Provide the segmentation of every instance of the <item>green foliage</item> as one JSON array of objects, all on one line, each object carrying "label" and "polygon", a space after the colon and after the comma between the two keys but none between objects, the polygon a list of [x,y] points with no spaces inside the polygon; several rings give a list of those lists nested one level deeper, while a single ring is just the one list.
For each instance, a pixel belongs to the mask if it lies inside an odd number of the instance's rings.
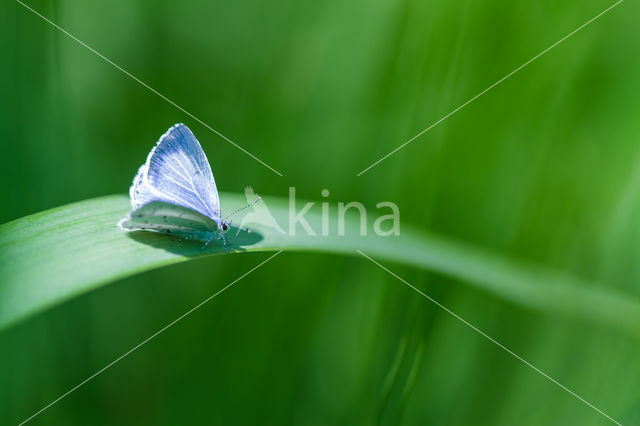
[{"label": "green foliage", "polygon": [[[141,231],[125,233],[116,223],[127,214],[129,208],[128,197],[116,195],[75,203],[26,217],[0,226],[0,328],[29,315],[110,282],[148,270],[198,257],[226,253],[221,243],[213,243],[203,251],[201,242],[181,241],[166,235]],[[405,225],[398,236],[379,236],[372,231],[370,222],[375,213],[368,212],[368,233],[360,235],[360,215],[351,210],[346,218],[344,235],[339,235],[336,224],[329,226],[327,235],[320,235],[322,227],[322,213],[316,204],[305,216],[315,235],[299,230],[295,235],[262,225],[252,226],[252,233],[230,231],[227,235],[230,252],[287,250],[292,251],[313,251],[355,255],[359,249],[373,257],[423,268],[463,280],[524,307],[573,315],[598,323],[606,323],[636,334],[640,333],[640,302],[617,293],[543,268],[512,261],[489,254],[452,240],[427,234]],[[289,200],[268,197],[266,201],[276,222],[287,230],[289,223]],[[230,211],[243,205],[245,196],[237,194],[221,194],[221,201]],[[337,221],[336,209],[331,209],[326,217]]]},{"label": "green foliage", "polygon": [[[135,0],[61,1],[23,1],[285,175],[276,175],[14,1],[0,2],[0,146],[1,240],[0,255],[0,425],[18,423],[271,255],[251,252],[287,245],[286,251],[35,419],[43,424],[386,425],[606,425],[608,421],[354,252],[357,247],[624,424],[640,424],[640,346],[636,308],[640,295],[640,104],[638,26],[640,3],[627,0],[359,178],[354,175],[585,22],[616,1],[326,0],[159,1]],[[402,235],[397,239],[308,239],[303,247],[261,229],[262,240],[244,248],[248,253],[214,256],[217,245],[203,255],[154,235],[139,241],[118,231],[114,224],[128,208],[125,196],[94,198],[126,192],[136,171],[161,133],[178,121],[193,129],[209,158],[226,211],[243,201],[234,195],[250,184],[260,193],[286,197],[288,186],[295,186],[299,197],[317,200],[326,187],[329,203],[360,201],[374,213],[377,201],[393,201],[401,207]],[[267,200],[270,208],[284,208],[280,199]]]}]

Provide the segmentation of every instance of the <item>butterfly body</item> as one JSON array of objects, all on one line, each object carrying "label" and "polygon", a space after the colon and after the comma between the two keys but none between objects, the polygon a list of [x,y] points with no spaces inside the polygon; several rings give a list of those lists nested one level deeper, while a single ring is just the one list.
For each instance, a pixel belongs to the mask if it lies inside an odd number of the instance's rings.
[{"label": "butterfly body", "polygon": [[209,163],[199,143],[191,131],[183,124],[176,124],[163,135],[149,154],[146,161],[139,169],[130,188],[130,196],[132,211],[119,224],[124,230],[141,230],[162,233],[182,238],[204,242],[203,250],[213,239],[222,239],[226,249],[226,240],[224,236],[230,225],[221,218],[219,196]]}]

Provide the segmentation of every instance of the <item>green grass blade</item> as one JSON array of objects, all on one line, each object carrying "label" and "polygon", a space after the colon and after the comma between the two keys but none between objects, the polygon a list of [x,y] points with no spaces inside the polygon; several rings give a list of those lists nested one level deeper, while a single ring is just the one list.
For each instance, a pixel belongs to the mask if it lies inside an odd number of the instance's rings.
[{"label": "green grass blade", "polygon": [[[199,251],[202,244],[194,242],[178,242],[167,236],[145,232],[127,233],[118,228],[117,223],[129,210],[128,196],[114,195],[74,203],[35,214],[0,225],[0,329],[36,313],[107,283],[148,270],[206,255],[224,254],[223,246],[213,243],[203,252]],[[640,302],[631,296],[621,294],[594,283],[587,283],[551,270],[490,254],[459,242],[427,234],[403,225],[399,237],[380,237],[371,232],[366,236],[352,235],[338,236],[333,228],[328,236],[310,236],[303,232],[293,237],[266,226],[252,225],[253,234],[229,235],[233,251],[269,251],[278,250],[315,251],[358,256],[356,248],[379,260],[400,263],[425,269],[459,279],[518,305],[532,309],[561,313],[608,325],[638,335],[640,328]],[[287,199],[267,198],[269,210],[282,228],[288,229],[289,208]],[[244,196],[237,194],[221,194],[222,203],[229,211],[245,204]],[[305,217],[319,235],[322,221],[321,211],[312,209]],[[358,218],[347,215],[346,230],[358,229]]]}]

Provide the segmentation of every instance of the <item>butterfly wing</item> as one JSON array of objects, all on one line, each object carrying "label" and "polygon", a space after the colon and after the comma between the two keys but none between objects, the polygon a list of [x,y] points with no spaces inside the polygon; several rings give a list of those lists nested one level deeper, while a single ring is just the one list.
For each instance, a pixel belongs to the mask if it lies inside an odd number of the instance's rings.
[{"label": "butterfly wing", "polygon": [[207,158],[199,143],[191,131],[183,124],[176,124],[163,135],[149,154],[145,163],[139,169],[130,188],[131,206],[135,210],[151,202],[156,201],[177,205],[193,210],[219,223],[220,219],[220,206],[218,194],[213,175]]},{"label": "butterfly wing", "polygon": [[174,235],[180,238],[204,241],[210,241],[217,233],[218,228],[216,223],[211,219],[189,208],[173,204],[157,201],[153,201],[132,211],[127,218],[123,219],[119,224],[124,230],[145,230]]}]

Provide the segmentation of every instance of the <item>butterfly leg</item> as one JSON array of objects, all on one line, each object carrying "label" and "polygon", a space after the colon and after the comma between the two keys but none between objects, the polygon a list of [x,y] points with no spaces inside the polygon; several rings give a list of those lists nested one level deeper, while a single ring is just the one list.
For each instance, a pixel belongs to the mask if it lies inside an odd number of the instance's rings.
[{"label": "butterfly leg", "polygon": [[221,235],[221,237],[223,241],[223,247],[225,251],[225,253],[228,253],[227,247],[227,243],[226,239],[224,235]]},{"label": "butterfly leg", "polygon": [[208,239],[210,240],[207,240],[201,248],[200,250],[201,252],[205,250],[208,245],[212,240],[212,238]]}]

